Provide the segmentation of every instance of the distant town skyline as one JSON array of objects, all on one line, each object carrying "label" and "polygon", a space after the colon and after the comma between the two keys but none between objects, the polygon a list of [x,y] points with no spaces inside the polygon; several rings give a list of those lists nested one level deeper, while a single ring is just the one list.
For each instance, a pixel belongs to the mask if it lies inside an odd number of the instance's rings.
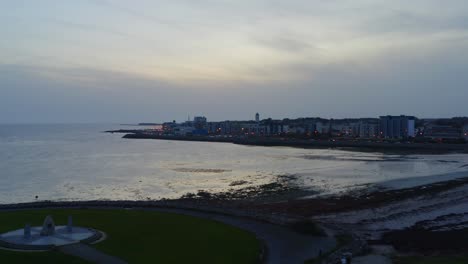
[{"label": "distant town skyline", "polygon": [[55,0],[33,1],[0,1],[0,85],[0,123],[116,123],[161,122],[169,120],[185,120],[188,114],[205,116],[211,120],[253,120],[256,112],[263,118],[290,118],[305,117],[342,118],[375,117],[383,115],[413,115],[421,118],[467,116],[468,70],[468,5],[463,0],[441,1],[436,0],[394,1],[375,0],[336,1],[300,0],[287,1],[273,0],[176,1],[160,0],[156,1],[92,0],[68,1]]}]

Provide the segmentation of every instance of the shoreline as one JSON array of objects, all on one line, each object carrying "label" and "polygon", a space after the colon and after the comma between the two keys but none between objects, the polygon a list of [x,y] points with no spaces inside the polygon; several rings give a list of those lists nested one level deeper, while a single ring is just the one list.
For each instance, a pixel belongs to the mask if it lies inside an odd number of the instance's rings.
[{"label": "shoreline", "polygon": [[277,147],[289,147],[311,149],[316,149],[333,148],[353,151],[372,152],[389,152],[399,154],[403,153],[414,154],[435,154],[458,153],[468,153],[468,144],[431,143],[399,143],[377,142],[360,141],[338,140],[313,140],[282,138],[268,138],[264,137],[250,138],[228,137],[196,136],[174,136],[160,135],[144,133],[140,130],[115,130],[111,131],[104,131],[107,133],[124,133],[123,139],[144,139],[167,140],[182,141],[205,142],[230,143],[234,144],[250,146]]},{"label": "shoreline", "polygon": [[[376,208],[397,202],[423,196],[431,196],[463,186],[468,185],[468,176],[466,177],[405,188],[377,190],[366,192],[359,191],[322,197],[310,198],[302,198],[298,197],[280,201],[273,198],[278,198],[276,193],[270,194],[273,199],[263,197],[257,198],[253,196],[238,199],[226,197],[225,193],[195,196],[187,196],[175,199],[145,200],[90,200],[60,201],[48,200],[17,203],[0,204],[0,211],[42,208],[78,208],[89,207],[112,208],[176,208],[209,212],[239,215],[246,214],[259,216],[272,214],[293,219],[335,213],[339,213]],[[236,196],[235,192],[232,197]]]}]

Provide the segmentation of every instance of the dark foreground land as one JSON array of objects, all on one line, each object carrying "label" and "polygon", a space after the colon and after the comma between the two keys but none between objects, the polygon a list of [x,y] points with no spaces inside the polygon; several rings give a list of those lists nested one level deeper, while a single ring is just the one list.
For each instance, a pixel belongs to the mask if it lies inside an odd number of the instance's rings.
[{"label": "dark foreground land", "polygon": [[234,144],[258,146],[278,146],[304,148],[336,148],[360,151],[366,151],[406,153],[446,153],[451,152],[468,153],[468,144],[458,143],[460,144],[440,143],[417,143],[385,142],[345,140],[313,140],[273,137],[232,137],[210,136],[189,136],[161,135],[153,133],[142,132],[142,130],[116,130],[112,131],[105,131],[111,133],[126,133],[122,138],[133,139],[150,139],[169,140],[186,141],[209,142],[234,143]]},{"label": "dark foreground land", "polygon": [[[111,236],[120,239],[139,236],[144,244],[146,239],[153,245],[163,246],[157,237],[167,239],[171,248],[167,248],[167,261],[176,249],[191,247],[192,243],[201,244],[200,253],[208,244],[203,245],[198,239],[222,239],[216,233],[227,239],[231,236],[227,231],[199,232],[204,224],[195,226],[159,215],[144,215],[154,209],[193,211],[194,215],[208,213],[219,219],[234,217],[241,220],[240,228],[252,228],[254,222],[265,223],[285,227],[295,232],[321,236],[324,227],[329,237],[347,235],[346,243],[324,254],[324,263],[335,263],[340,254],[347,251],[367,256],[356,258],[356,263],[375,263],[376,259],[387,261],[381,263],[413,264],[424,263],[437,264],[442,263],[449,264],[468,263],[468,177],[399,190],[377,190],[369,192],[357,192],[321,198],[298,199],[288,195],[296,189],[283,188],[280,184],[242,188],[228,192],[215,194],[202,191],[173,200],[143,201],[89,201],[59,202],[45,201],[21,204],[0,205],[0,231],[18,227],[28,216],[37,219],[49,211],[25,211],[20,218],[5,215],[23,212],[11,210],[38,208],[64,208],[59,215],[65,220],[66,210],[84,208],[94,208],[90,210],[78,210],[79,216],[76,221],[99,229],[116,231],[109,232]],[[107,253],[116,252],[116,255],[128,260],[142,256],[126,256],[124,249],[111,242],[95,245]],[[280,245],[277,241],[284,241],[284,235],[275,236],[276,232],[262,227],[263,233],[271,242],[272,247]],[[253,242],[243,242],[250,248],[256,248],[246,259],[252,259],[258,255],[259,247],[253,235]],[[290,238],[297,243],[288,252],[295,256],[302,242],[297,242],[297,238]],[[106,208],[119,209],[136,209],[139,211],[127,210],[118,210],[106,217]],[[148,231],[148,226],[153,225],[164,228],[163,234],[158,231]],[[248,233],[244,236],[242,232],[233,231],[233,237],[242,236],[245,241],[249,241]],[[392,248],[384,254],[374,250],[378,246]],[[299,251],[311,254],[310,245]],[[216,249],[223,256],[235,253]],[[305,263],[321,263],[316,259],[310,259]],[[145,251],[152,252],[152,246],[144,246]],[[64,257],[53,253],[50,257],[55,258]],[[237,241],[230,250],[247,250],[236,249]],[[143,259],[132,263],[146,263]],[[174,240],[186,242],[171,244]],[[139,250],[138,242],[133,250]],[[239,261],[235,263],[249,263],[244,260]],[[184,226],[179,231],[179,225]],[[313,250],[318,250],[317,244]],[[137,228],[135,232],[133,222]]]},{"label": "dark foreground land", "polygon": [[[39,227],[46,215],[52,215],[58,224],[65,224],[68,215],[73,215],[75,225],[95,228],[106,233],[108,239],[92,246],[98,250],[110,255],[117,257],[128,263],[258,263],[261,246],[254,234],[248,232],[220,222],[184,215],[160,212],[135,210],[75,209],[43,209],[39,210],[0,211],[0,233],[24,227],[25,222]],[[15,252],[0,249],[0,263],[89,263],[79,258],[63,254],[60,250],[48,252]]]}]

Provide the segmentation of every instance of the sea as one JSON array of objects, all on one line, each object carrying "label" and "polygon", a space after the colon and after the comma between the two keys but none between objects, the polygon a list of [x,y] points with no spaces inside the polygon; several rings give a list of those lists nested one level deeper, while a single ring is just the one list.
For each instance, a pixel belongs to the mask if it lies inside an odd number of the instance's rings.
[{"label": "sea", "polygon": [[286,180],[287,185],[319,195],[330,195],[359,190],[369,190],[375,188],[403,188],[468,176],[468,154],[422,155],[401,155],[328,149],[306,149],[282,147],[243,146],[230,143],[194,142],[142,139],[123,139],[121,134],[110,134],[103,131],[118,129],[134,129],[139,127],[108,124],[22,124],[18,125],[0,125],[0,204],[18,203],[47,200],[61,201],[82,200],[142,200],[180,197],[185,194],[201,191],[221,192],[233,189],[257,186]]}]

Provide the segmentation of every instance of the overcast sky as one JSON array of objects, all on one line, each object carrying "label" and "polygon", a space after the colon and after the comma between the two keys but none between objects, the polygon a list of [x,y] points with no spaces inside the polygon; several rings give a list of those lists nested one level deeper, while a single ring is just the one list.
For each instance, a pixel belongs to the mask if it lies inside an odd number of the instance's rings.
[{"label": "overcast sky", "polygon": [[468,5],[465,0],[253,0],[40,0],[0,0],[0,123],[114,122],[119,123],[148,121],[184,120],[189,115],[205,115],[209,120],[252,119],[257,111],[264,118],[317,116],[326,117],[373,117],[385,114],[409,114],[421,117],[443,117],[468,115]]}]

